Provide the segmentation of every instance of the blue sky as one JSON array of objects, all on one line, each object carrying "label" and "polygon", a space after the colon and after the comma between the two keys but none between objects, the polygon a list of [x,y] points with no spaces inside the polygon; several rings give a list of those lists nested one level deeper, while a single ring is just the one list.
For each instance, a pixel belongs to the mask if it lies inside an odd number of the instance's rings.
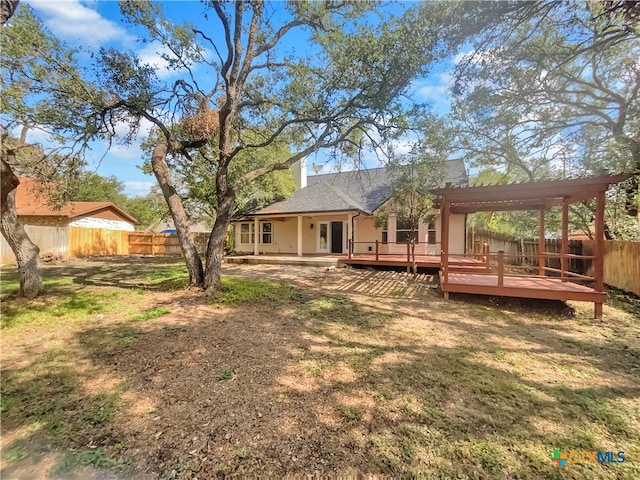
[{"label": "blue sky", "polygon": [[[162,47],[158,44],[137,42],[137,32],[130,30],[130,26],[122,22],[117,1],[41,0],[22,0],[22,4],[29,4],[37,15],[53,33],[72,47],[79,46],[91,51],[97,51],[102,47],[113,47],[118,49],[134,51],[142,61],[155,66],[159,77],[164,80],[172,80],[178,78],[175,72],[170,71],[158,53]],[[142,154],[136,142],[126,146],[115,144],[109,149],[103,144],[95,144],[89,158],[89,168],[105,176],[114,175],[124,183],[127,195],[133,196],[146,194],[155,181],[152,176],[144,174],[138,167],[142,162]],[[447,86],[450,79],[450,71],[453,66],[453,59],[435,68],[428,78],[420,79],[415,82],[412,89],[412,94],[417,100],[431,103],[435,110],[443,113],[448,111],[449,97]],[[164,2],[165,16],[180,22],[184,20],[195,22],[201,21],[202,4],[197,1],[183,1]],[[305,48],[306,46],[289,39],[288,48]],[[151,125],[146,124],[142,130],[138,140],[144,139]],[[314,161],[322,162],[322,154],[316,158],[310,158],[308,162],[309,168]],[[89,55],[78,57],[85,63],[91,61]],[[324,167],[324,172],[331,167]],[[123,126],[123,132],[127,129]]]}]

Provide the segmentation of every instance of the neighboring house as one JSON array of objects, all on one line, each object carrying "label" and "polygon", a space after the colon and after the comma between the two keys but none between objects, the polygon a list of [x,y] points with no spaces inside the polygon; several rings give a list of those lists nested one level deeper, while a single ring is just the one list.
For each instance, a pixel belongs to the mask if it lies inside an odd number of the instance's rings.
[{"label": "neighboring house", "polygon": [[[100,248],[87,248],[84,242],[79,246],[77,241],[71,242],[69,226],[85,229],[102,229],[113,232],[134,231],[137,220],[112,202],[69,202],[59,209],[50,204],[49,200],[43,192],[43,186],[36,180],[28,178],[20,178],[20,183],[16,191],[16,213],[32,241],[39,246],[41,255],[52,254],[66,256],[77,255],[83,252],[90,253],[96,252],[104,254],[118,249],[112,241],[101,240]],[[13,253],[4,238],[0,236],[0,263],[16,261]],[[91,234],[91,230],[75,230],[75,231]]]},{"label": "neighboring house", "polygon": [[[379,253],[406,253],[406,245],[410,235],[409,228],[402,219],[390,214],[385,228],[376,228],[375,223],[375,213],[391,198],[394,179],[387,168],[382,168],[307,176],[306,166],[303,162],[292,169],[299,189],[288,199],[271,205],[235,221],[235,250],[237,254],[289,254],[298,255],[347,254],[349,239],[354,243],[354,253],[366,253],[375,251],[375,241],[379,242]],[[416,254],[440,254],[440,230],[439,211],[433,210],[435,220],[428,224],[420,222]],[[450,253],[462,255],[465,251],[466,215],[452,215],[450,231]],[[463,161],[453,160],[448,162],[444,183],[461,186],[468,184],[468,177]]]},{"label": "neighboring house", "polygon": [[69,202],[59,208],[51,205],[46,195],[42,193],[42,187],[38,181],[30,178],[21,178],[16,193],[16,212],[20,221],[25,225],[54,226],[92,228],[127,231],[134,231],[137,220],[112,202]]}]

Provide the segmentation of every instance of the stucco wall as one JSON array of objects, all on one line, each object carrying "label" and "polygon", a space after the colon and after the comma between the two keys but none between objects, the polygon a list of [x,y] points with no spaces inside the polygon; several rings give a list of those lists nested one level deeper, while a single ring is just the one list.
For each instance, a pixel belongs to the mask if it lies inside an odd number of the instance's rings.
[{"label": "stucco wall", "polygon": [[[382,228],[375,228],[375,219],[370,216],[358,216],[354,218],[355,228],[355,236],[354,253],[375,253],[375,240],[382,241]],[[366,243],[359,243],[361,242],[368,242]]]},{"label": "stucco wall", "polygon": [[[259,244],[258,250],[260,254],[278,253],[283,254],[297,254],[297,233],[298,217],[285,217],[285,219],[271,219],[273,230],[273,239],[272,244]],[[319,224],[323,222],[343,221],[343,237],[348,241],[351,237],[351,232],[347,214],[337,215],[302,216],[303,254],[308,255],[327,253],[318,251]],[[375,252],[375,240],[382,241],[382,228],[375,228],[375,219],[371,216],[354,216],[355,238],[355,253],[362,253]],[[449,248],[451,254],[464,254],[465,230],[465,215],[452,215],[450,222],[450,235]],[[419,241],[425,243],[416,247],[416,253],[440,255],[441,245],[440,216],[436,216],[435,222],[436,232],[436,244],[427,245],[427,227],[423,222],[419,227]],[[395,216],[389,216],[388,235],[389,243],[385,245],[379,243],[379,253],[406,254],[406,244],[395,244],[396,234],[395,230],[396,224]],[[236,223],[235,246],[237,254],[253,254],[254,250],[253,244],[241,244],[240,223]],[[348,250],[345,244],[344,253]]]},{"label": "stucco wall", "polygon": [[[259,254],[267,254],[272,253],[297,255],[297,245],[298,217],[294,216],[281,219],[275,219],[263,220],[272,222],[273,235],[272,244],[263,244],[259,243],[258,250]],[[302,216],[302,240],[303,254],[308,255],[317,254],[318,234],[319,223],[324,222],[339,221],[343,221],[343,237],[345,240],[348,231],[347,218],[347,214],[342,215],[312,216]],[[235,246],[236,254],[254,254],[254,244],[245,244],[241,242],[241,223],[235,223]],[[257,232],[256,239],[260,242],[259,236]],[[345,254],[347,246],[343,246]],[[254,223],[252,222],[241,222],[244,223]]]}]

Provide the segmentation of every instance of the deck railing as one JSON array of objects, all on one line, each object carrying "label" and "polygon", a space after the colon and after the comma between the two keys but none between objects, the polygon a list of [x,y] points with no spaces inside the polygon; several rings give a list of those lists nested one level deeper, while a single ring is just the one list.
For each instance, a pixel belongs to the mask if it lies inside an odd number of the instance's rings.
[{"label": "deck railing", "polygon": [[[504,276],[559,277],[562,281],[595,282],[595,277],[571,271],[568,267],[571,261],[579,260],[580,261],[593,260],[594,256],[584,255],[553,253],[538,253],[535,258],[523,253],[507,253],[502,250],[494,254],[486,253],[484,259],[488,267],[486,273],[497,274],[498,287],[504,286]],[[448,280],[448,275],[452,268],[443,261],[443,277],[445,284]],[[559,259],[561,268],[546,266],[548,259]]]},{"label": "deck railing", "polygon": [[[355,241],[349,240],[348,245],[348,258],[350,259],[355,256],[360,255],[369,255],[374,254],[377,260],[382,256],[388,255],[391,256],[396,256],[405,253],[407,254],[407,261],[411,260],[416,255],[416,249],[421,245],[426,245],[433,248],[432,253],[417,253],[419,255],[439,255],[440,249],[440,243],[416,242],[382,242],[378,240],[374,241]],[[398,246],[400,245],[405,247],[405,252],[382,252],[382,246],[388,246],[390,245]],[[373,249],[365,252],[356,252],[356,245],[365,245],[369,247]]]},{"label": "deck railing", "polygon": [[[421,242],[382,242],[378,240],[374,241],[355,241],[349,240],[348,245],[348,259],[350,260],[360,255],[375,255],[375,261],[379,261],[386,256],[391,257],[396,257],[400,255],[405,255],[405,262],[408,272],[411,266],[416,267],[416,255],[425,255],[440,256],[440,242],[435,243]],[[399,252],[396,247],[396,251],[388,252],[382,252],[382,246],[404,246],[403,252]],[[365,252],[355,252],[357,245],[366,245],[373,249]],[[421,245],[430,247],[433,249],[432,253],[419,253]]]}]

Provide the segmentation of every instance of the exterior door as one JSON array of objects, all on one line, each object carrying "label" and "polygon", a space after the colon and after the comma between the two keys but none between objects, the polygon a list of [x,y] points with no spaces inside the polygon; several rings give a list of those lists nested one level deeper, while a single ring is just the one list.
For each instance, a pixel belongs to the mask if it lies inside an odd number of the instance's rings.
[{"label": "exterior door", "polygon": [[337,222],[331,222],[331,253],[343,253],[343,221]]},{"label": "exterior door", "polygon": [[320,253],[328,253],[329,249],[329,243],[330,239],[329,234],[329,225],[331,224],[324,222],[326,223],[319,223],[318,226],[317,251]]}]

